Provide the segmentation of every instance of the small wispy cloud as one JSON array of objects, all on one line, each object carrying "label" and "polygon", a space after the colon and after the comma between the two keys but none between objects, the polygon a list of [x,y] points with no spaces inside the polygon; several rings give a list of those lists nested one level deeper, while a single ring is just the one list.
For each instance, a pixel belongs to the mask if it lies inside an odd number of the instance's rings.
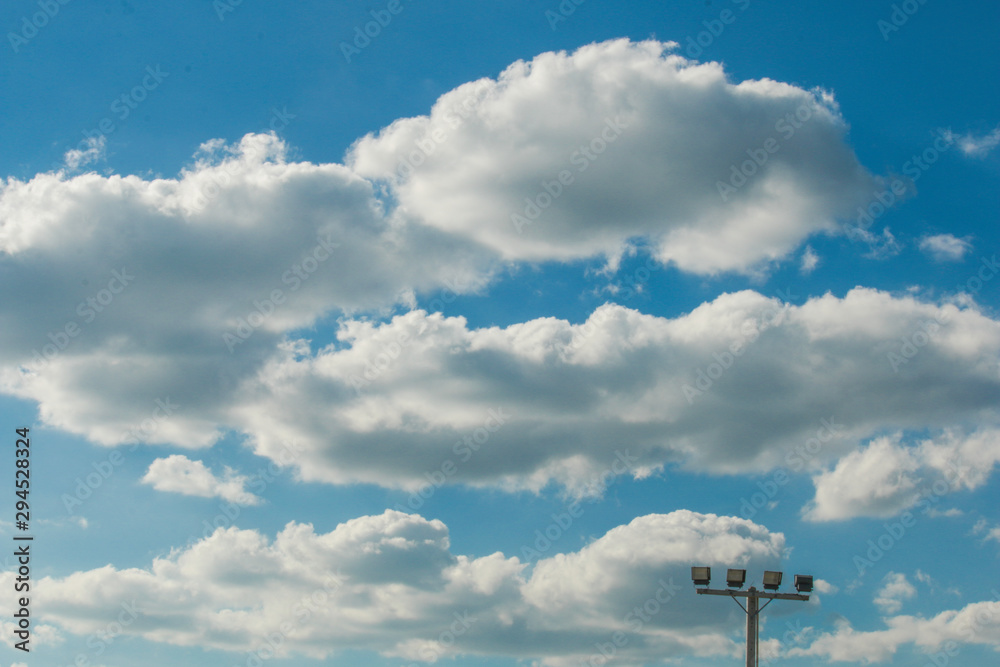
[{"label": "small wispy cloud", "polygon": [[869,244],[869,251],[863,256],[867,258],[879,260],[890,258],[896,255],[901,251],[901,247],[897,240],[888,227],[885,227],[879,235],[866,230],[859,230],[859,238]]},{"label": "small wispy cloud", "polygon": [[820,260],[818,255],[811,246],[806,246],[806,247],[801,259],[800,270],[802,274],[807,275],[813,271],[818,265]]},{"label": "small wispy cloud", "polygon": [[906,578],[905,574],[901,573],[889,572],[883,580],[884,585],[876,594],[874,602],[883,613],[889,614],[898,612],[902,607],[903,601],[915,597],[917,593],[916,589]]},{"label": "small wispy cloud", "polygon": [[971,157],[982,158],[989,154],[993,149],[1000,145],[1000,125],[987,134],[978,136],[972,133],[967,133],[963,135],[956,134],[950,130],[944,130],[944,136],[948,139],[955,142],[963,154]]},{"label": "small wispy cloud", "polygon": [[103,134],[95,137],[89,137],[84,141],[85,148],[72,149],[66,152],[64,156],[64,162],[67,168],[71,171],[104,158],[106,147],[106,138]]},{"label": "small wispy cloud", "polygon": [[925,236],[919,242],[920,250],[930,255],[935,262],[957,262],[963,260],[966,254],[972,250],[972,244],[966,239],[958,238],[951,234],[946,233],[937,235]]}]

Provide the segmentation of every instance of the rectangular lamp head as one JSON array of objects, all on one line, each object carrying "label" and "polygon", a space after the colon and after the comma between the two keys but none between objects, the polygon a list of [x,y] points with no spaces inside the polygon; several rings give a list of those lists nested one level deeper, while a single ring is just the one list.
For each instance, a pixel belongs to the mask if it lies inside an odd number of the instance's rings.
[{"label": "rectangular lamp head", "polygon": [[794,588],[800,593],[810,593],[813,589],[813,577],[809,575],[795,575],[794,580]]},{"label": "rectangular lamp head", "polygon": [[783,573],[779,571],[765,571],[763,577],[763,588],[766,590],[777,590],[780,586],[782,581]]},{"label": "rectangular lamp head", "polygon": [[691,574],[694,585],[709,585],[711,577],[711,567],[691,567]]},{"label": "rectangular lamp head", "polygon": [[746,569],[727,569],[727,585],[730,587],[740,588],[744,585],[746,577]]}]

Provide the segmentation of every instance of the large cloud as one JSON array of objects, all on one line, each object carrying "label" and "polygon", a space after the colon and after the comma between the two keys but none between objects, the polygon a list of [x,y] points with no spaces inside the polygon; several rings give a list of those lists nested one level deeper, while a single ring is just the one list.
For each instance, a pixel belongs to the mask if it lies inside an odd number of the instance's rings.
[{"label": "large cloud", "polygon": [[[303,477],[340,483],[364,481],[410,489],[434,480],[538,489],[555,480],[577,494],[599,491],[606,469],[634,456],[633,474],[643,475],[672,462],[720,472],[760,470],[785,462],[788,451],[826,433],[815,467],[887,429],[964,428],[996,417],[998,324],[974,309],[923,303],[862,289],[789,307],[750,291],[723,295],[680,317],[665,320],[609,304],[580,326],[545,318],[501,328],[469,330],[463,321],[417,311],[376,326],[349,314],[410,301],[407,295],[439,288],[473,292],[506,258],[553,259],[616,251],[628,237],[647,236],[660,256],[697,272],[744,268],[783,253],[831,221],[867,180],[843,142],[844,127],[829,96],[770,81],[729,83],[718,65],[688,63],[657,42],[614,41],[514,65],[496,81],[482,81],[443,96],[427,118],[403,120],[354,146],[345,165],[288,162],[285,145],[272,135],[249,135],[234,147],[210,140],[177,179],[49,173],[0,185],[0,268],[9,297],[0,302],[0,391],[37,401],[43,421],[102,444],[142,441],[189,447],[207,446],[229,429],[244,432],[259,453],[275,458],[299,441]],[[621,116],[628,127],[541,219],[516,234],[504,209],[564,161],[607,117]],[[780,119],[805,107],[810,115],[725,206],[714,187],[730,165],[770,137]],[[397,160],[441,124],[455,126],[419,168],[397,180]],[[338,344],[315,353],[293,332],[342,315]],[[821,419],[844,425],[832,438]],[[389,194],[370,179],[389,178]]]},{"label": "large cloud", "polygon": [[287,330],[308,326],[331,311],[369,309],[396,303],[408,292],[443,287],[450,278],[467,287],[491,271],[489,258],[469,243],[384,215],[370,183],[340,165],[287,162],[285,145],[272,135],[249,135],[230,148],[215,140],[203,146],[195,163],[177,178],[147,180],[132,176],[42,174],[27,182],[10,179],[0,185],[0,267],[7,294],[0,304],[0,359],[3,389],[38,401],[47,422],[105,444],[115,443],[144,420],[163,416],[159,402],[169,398],[181,407],[137,439],[203,445],[218,437],[218,411],[232,399],[233,387],[272,354]]},{"label": "large cloud", "polygon": [[934,664],[947,664],[950,658],[960,655],[963,645],[984,645],[1000,650],[1000,595],[994,589],[992,601],[973,602],[960,609],[943,611],[930,618],[906,615],[895,616],[885,619],[886,628],[882,630],[857,631],[844,621],[835,632],[821,634],[807,647],[789,649],[787,656],[812,656],[832,662],[845,662],[857,664],[881,663],[891,659],[900,647],[912,646],[934,656]]},{"label": "large cloud", "polygon": [[308,525],[289,523],[272,541],[254,530],[224,529],[143,569],[119,569],[108,566],[59,578],[43,578],[38,585],[41,618],[79,636],[106,629],[110,620],[126,615],[119,631],[158,642],[218,649],[322,657],[350,648],[372,650],[409,660],[430,661],[459,654],[535,658],[552,667],[574,665],[598,653],[600,645],[633,663],[687,655],[738,655],[742,644],[731,638],[743,626],[728,605],[698,604],[688,578],[691,561],[711,566],[740,565],[756,570],[779,566],[785,545],[783,536],[746,520],[685,511],[642,516],[607,533],[579,551],[537,561],[532,571],[516,557],[497,553],[477,559],[450,553],[448,528],[439,521],[388,510],[383,515],[355,518],[322,535]]},{"label": "large cloud", "polygon": [[[580,494],[600,490],[599,478],[625,450],[638,477],[674,460],[701,470],[736,473],[781,466],[818,470],[884,430],[954,429],[937,446],[925,445],[922,456],[942,469],[954,453],[987,476],[997,451],[993,425],[1000,396],[1000,324],[973,308],[937,305],[866,289],[854,289],[841,299],[828,294],[795,307],[750,291],[728,294],[674,319],[653,317],[619,306],[603,305],[582,325],[546,318],[502,328],[468,329],[463,319],[415,311],[380,325],[346,320],[337,344],[310,356],[291,352],[262,369],[257,385],[248,385],[232,418],[251,436],[258,453],[273,457],[287,441],[304,447],[302,476],[336,483],[365,482],[412,488],[435,480],[538,489],[553,480]],[[856,496],[881,483],[879,475],[858,476],[854,459],[882,451],[876,444],[869,454],[854,454],[841,464]],[[821,477],[819,518],[832,518],[824,489],[834,483]],[[894,358],[917,331],[920,346],[900,364]]]},{"label": "large cloud", "polygon": [[483,242],[510,259],[584,258],[602,252],[614,260],[629,239],[642,236],[652,242],[660,259],[692,272],[746,271],[761,263],[784,257],[811,234],[833,230],[838,217],[850,215],[875,186],[844,141],[846,126],[831,95],[765,79],[731,83],[718,63],[700,64],[670,53],[675,44],[619,40],[585,46],[572,53],[547,53],[513,64],[497,78],[465,84],[441,97],[427,116],[400,120],[356,142],[347,161],[362,176],[389,181],[401,207],[431,226]]},{"label": "large cloud", "polygon": [[1000,432],[995,428],[984,428],[967,436],[948,430],[937,438],[919,441],[908,445],[903,443],[899,434],[878,438],[839,460],[835,467],[814,477],[816,493],[805,517],[813,521],[850,519],[858,516],[889,517],[915,505],[959,489],[974,489],[985,483],[1000,458]]}]

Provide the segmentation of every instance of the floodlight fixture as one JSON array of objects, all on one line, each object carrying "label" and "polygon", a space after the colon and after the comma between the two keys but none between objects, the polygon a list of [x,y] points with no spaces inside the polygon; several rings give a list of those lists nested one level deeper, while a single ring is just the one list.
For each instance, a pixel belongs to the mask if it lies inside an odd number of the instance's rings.
[{"label": "floodlight fixture", "polygon": [[746,578],[746,569],[727,569],[727,586],[735,588],[740,588],[744,585]]},{"label": "floodlight fixture", "polygon": [[766,590],[777,590],[780,586],[782,581],[783,573],[779,571],[765,571],[763,577],[763,588]]},{"label": "floodlight fixture", "polygon": [[[726,580],[729,589],[716,589],[708,588],[711,576],[710,567],[692,567],[692,576],[695,586],[706,586],[695,590],[698,594],[702,594],[731,597],[743,610],[747,615],[746,650],[746,667],[755,667],[758,663],[759,625],[758,618],[763,609],[774,600],[785,600],[808,601],[813,588],[814,577],[810,575],[794,574],[794,587],[798,593],[783,593],[777,592],[783,580],[783,573],[779,571],[765,571],[762,584],[764,590],[758,590],[753,584],[747,590],[741,590],[746,581],[746,569],[727,569]],[[747,598],[745,607],[737,598]],[[766,600],[762,606],[759,600]]]},{"label": "floodlight fixture", "polygon": [[691,572],[692,580],[696,586],[702,585],[706,586],[710,584],[711,574],[711,567],[692,567]]}]

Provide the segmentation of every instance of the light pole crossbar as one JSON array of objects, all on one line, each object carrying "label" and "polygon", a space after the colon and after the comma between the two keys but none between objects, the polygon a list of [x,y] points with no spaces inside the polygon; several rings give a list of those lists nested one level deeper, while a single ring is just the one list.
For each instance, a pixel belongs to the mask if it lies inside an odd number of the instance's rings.
[{"label": "light pole crossbar", "polygon": [[[761,611],[774,599],[786,600],[809,601],[809,595],[785,593],[772,593],[760,591],[752,586],[747,590],[696,588],[697,594],[725,596],[732,598],[743,610],[747,616],[746,655],[746,661],[747,667],[756,667],[758,658],[758,618]],[[768,600],[763,606],[759,606],[757,601],[762,598]],[[745,607],[737,598],[747,598],[747,603]]]}]

